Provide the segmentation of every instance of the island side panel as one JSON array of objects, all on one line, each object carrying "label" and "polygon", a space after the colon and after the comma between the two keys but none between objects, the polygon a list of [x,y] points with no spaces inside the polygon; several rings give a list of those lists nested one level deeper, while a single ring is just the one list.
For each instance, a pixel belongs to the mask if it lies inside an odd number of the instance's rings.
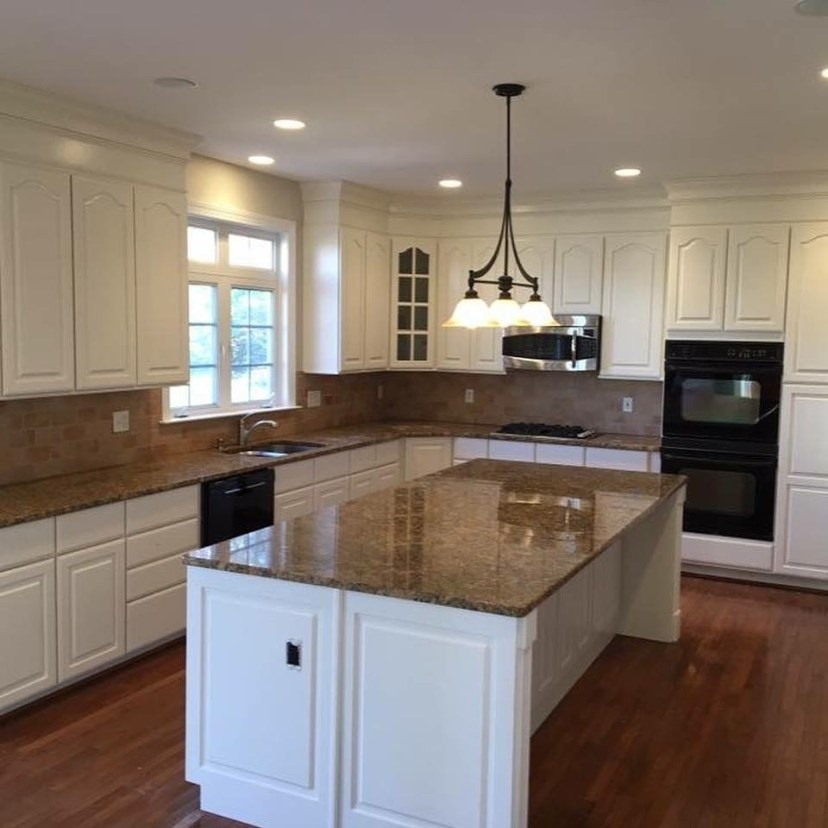
[{"label": "island side panel", "polygon": [[525,828],[527,822],[530,721],[531,652],[537,623],[534,612],[522,619],[350,592],[345,597],[341,818],[343,828],[381,828],[449,826],[453,828]]},{"label": "island side panel", "polygon": [[682,487],[643,521],[629,530],[623,537],[621,614],[618,632],[630,636],[665,642],[678,641],[680,630],[680,576],[682,520],[686,489]]},{"label": "island side panel", "polygon": [[[188,568],[186,752],[186,779],[201,786],[201,809],[263,828],[336,828],[337,706],[338,701],[339,641],[342,593],[338,590],[192,566]],[[298,647],[288,654],[288,641]]]}]

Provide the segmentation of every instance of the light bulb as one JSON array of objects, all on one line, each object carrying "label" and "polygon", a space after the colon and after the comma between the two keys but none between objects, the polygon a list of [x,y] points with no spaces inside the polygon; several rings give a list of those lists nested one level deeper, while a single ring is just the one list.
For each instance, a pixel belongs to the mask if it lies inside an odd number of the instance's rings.
[{"label": "light bulb", "polygon": [[489,309],[484,300],[478,297],[462,298],[456,305],[450,318],[441,327],[462,327],[470,329],[487,326],[489,322]]}]

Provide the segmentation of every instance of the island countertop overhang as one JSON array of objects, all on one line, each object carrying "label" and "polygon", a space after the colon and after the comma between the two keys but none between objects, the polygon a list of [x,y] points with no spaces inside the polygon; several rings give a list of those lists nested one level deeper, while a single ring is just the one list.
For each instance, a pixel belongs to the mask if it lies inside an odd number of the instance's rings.
[{"label": "island countertop overhang", "polygon": [[686,486],[682,476],[484,460],[477,460],[388,490],[372,494],[190,553],[184,559],[189,565],[392,597],[514,617],[524,617],[596,557]]}]

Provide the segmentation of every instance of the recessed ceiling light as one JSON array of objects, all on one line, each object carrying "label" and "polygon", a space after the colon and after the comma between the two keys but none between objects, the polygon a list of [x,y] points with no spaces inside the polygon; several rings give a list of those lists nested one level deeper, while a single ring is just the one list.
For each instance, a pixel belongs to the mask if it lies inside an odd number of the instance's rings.
[{"label": "recessed ceiling light", "polygon": [[824,79],[828,79],[828,67],[824,67],[820,72],[820,76]]},{"label": "recessed ceiling light", "polygon": [[795,5],[795,11],[802,15],[815,16],[824,16],[828,15],[828,0],[800,0]]},{"label": "recessed ceiling light", "polygon": [[162,76],[153,80],[154,85],[164,88],[173,89],[187,89],[196,87],[199,85],[194,81],[186,78],[167,76]]},{"label": "recessed ceiling light", "polygon": [[631,178],[639,176],[641,174],[641,170],[637,168],[620,168],[615,170],[614,173],[617,177],[624,178]]},{"label": "recessed ceiling light", "polygon": [[252,155],[248,157],[248,161],[253,164],[263,166],[268,166],[274,164],[274,158],[264,155]]},{"label": "recessed ceiling light", "polygon": [[300,130],[305,128],[306,126],[305,122],[297,119],[286,118],[274,120],[273,125],[277,128],[284,130]]},{"label": "recessed ceiling light", "polygon": [[459,179],[447,178],[448,179],[443,179],[438,182],[440,187],[448,189],[454,189],[459,188],[463,186],[463,182]]}]

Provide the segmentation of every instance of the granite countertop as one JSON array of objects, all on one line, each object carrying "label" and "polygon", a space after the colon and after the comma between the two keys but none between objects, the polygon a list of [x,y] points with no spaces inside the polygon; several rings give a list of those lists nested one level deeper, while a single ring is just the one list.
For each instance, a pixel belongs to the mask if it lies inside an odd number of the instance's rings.
[{"label": "granite countertop", "polygon": [[184,561],[191,565],[389,596],[509,616],[525,616],[627,530],[686,484],[681,476],[483,460],[474,460],[467,464],[246,535],[190,553]]},{"label": "granite countertop", "polygon": [[203,482],[258,468],[273,466],[405,437],[471,437],[582,445],[596,447],[656,451],[660,445],[660,437],[605,434],[585,440],[573,440],[491,434],[500,426],[484,424],[379,422],[275,437],[289,441],[306,441],[322,443],[321,448],[279,458],[250,457],[210,450],[173,455],[160,460],[105,468],[0,487],[0,528],[82,509]]}]

